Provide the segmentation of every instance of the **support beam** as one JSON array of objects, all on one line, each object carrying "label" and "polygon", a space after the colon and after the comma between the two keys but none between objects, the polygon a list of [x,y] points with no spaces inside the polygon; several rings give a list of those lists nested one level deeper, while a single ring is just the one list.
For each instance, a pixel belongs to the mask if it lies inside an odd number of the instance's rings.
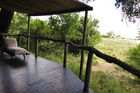
[{"label": "support beam", "polygon": [[29,47],[30,43],[30,36],[29,38],[30,34],[30,16],[28,16],[28,22],[27,33],[28,37],[27,35],[27,51],[29,51],[30,45]]},{"label": "support beam", "polygon": [[[86,41],[86,37],[87,25],[88,11],[85,11],[85,17],[84,22],[83,35],[82,45],[85,45]],[[84,59],[84,50],[82,48],[81,55],[81,60],[80,69],[79,78],[81,79],[83,67]]]}]

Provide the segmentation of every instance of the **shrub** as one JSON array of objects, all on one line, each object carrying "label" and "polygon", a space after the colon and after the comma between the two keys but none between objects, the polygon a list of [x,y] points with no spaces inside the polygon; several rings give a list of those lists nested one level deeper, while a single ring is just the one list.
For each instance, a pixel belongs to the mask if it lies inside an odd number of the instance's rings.
[{"label": "shrub", "polygon": [[[128,52],[129,58],[129,62],[131,62],[131,64],[135,66],[140,68],[140,44],[136,46],[137,47],[131,48]],[[132,62],[133,62],[133,63],[132,64]]]}]

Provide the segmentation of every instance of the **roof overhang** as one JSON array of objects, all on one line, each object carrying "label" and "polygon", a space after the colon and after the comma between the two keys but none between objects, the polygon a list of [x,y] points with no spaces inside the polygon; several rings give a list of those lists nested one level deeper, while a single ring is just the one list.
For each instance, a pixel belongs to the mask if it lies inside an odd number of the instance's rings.
[{"label": "roof overhang", "polygon": [[75,12],[84,11],[88,11],[93,9],[92,7],[85,4],[77,0],[0,0],[0,8],[3,8],[8,10],[15,11],[22,13],[26,13],[31,16],[46,15],[59,14],[66,13]]}]

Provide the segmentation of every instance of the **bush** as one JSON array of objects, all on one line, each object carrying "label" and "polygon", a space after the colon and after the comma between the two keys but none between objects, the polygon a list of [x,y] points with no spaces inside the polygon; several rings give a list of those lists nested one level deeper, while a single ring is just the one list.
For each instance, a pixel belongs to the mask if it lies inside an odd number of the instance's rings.
[{"label": "bush", "polygon": [[[136,46],[137,47],[131,48],[128,52],[129,58],[129,62],[131,62],[131,64],[139,68],[140,68],[140,44]],[[133,62],[133,63],[132,64],[132,62]]]}]

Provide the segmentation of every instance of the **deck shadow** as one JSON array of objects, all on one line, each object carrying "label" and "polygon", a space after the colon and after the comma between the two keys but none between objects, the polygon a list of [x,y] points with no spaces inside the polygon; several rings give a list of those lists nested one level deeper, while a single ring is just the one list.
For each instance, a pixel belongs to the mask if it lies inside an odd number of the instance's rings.
[{"label": "deck shadow", "polygon": [[16,56],[11,59],[9,55],[3,54],[4,55],[0,54],[0,57],[3,59],[0,59],[3,65],[4,64],[5,64],[13,68],[18,68],[26,66],[27,62],[26,64],[26,60],[19,58],[21,57]]}]

